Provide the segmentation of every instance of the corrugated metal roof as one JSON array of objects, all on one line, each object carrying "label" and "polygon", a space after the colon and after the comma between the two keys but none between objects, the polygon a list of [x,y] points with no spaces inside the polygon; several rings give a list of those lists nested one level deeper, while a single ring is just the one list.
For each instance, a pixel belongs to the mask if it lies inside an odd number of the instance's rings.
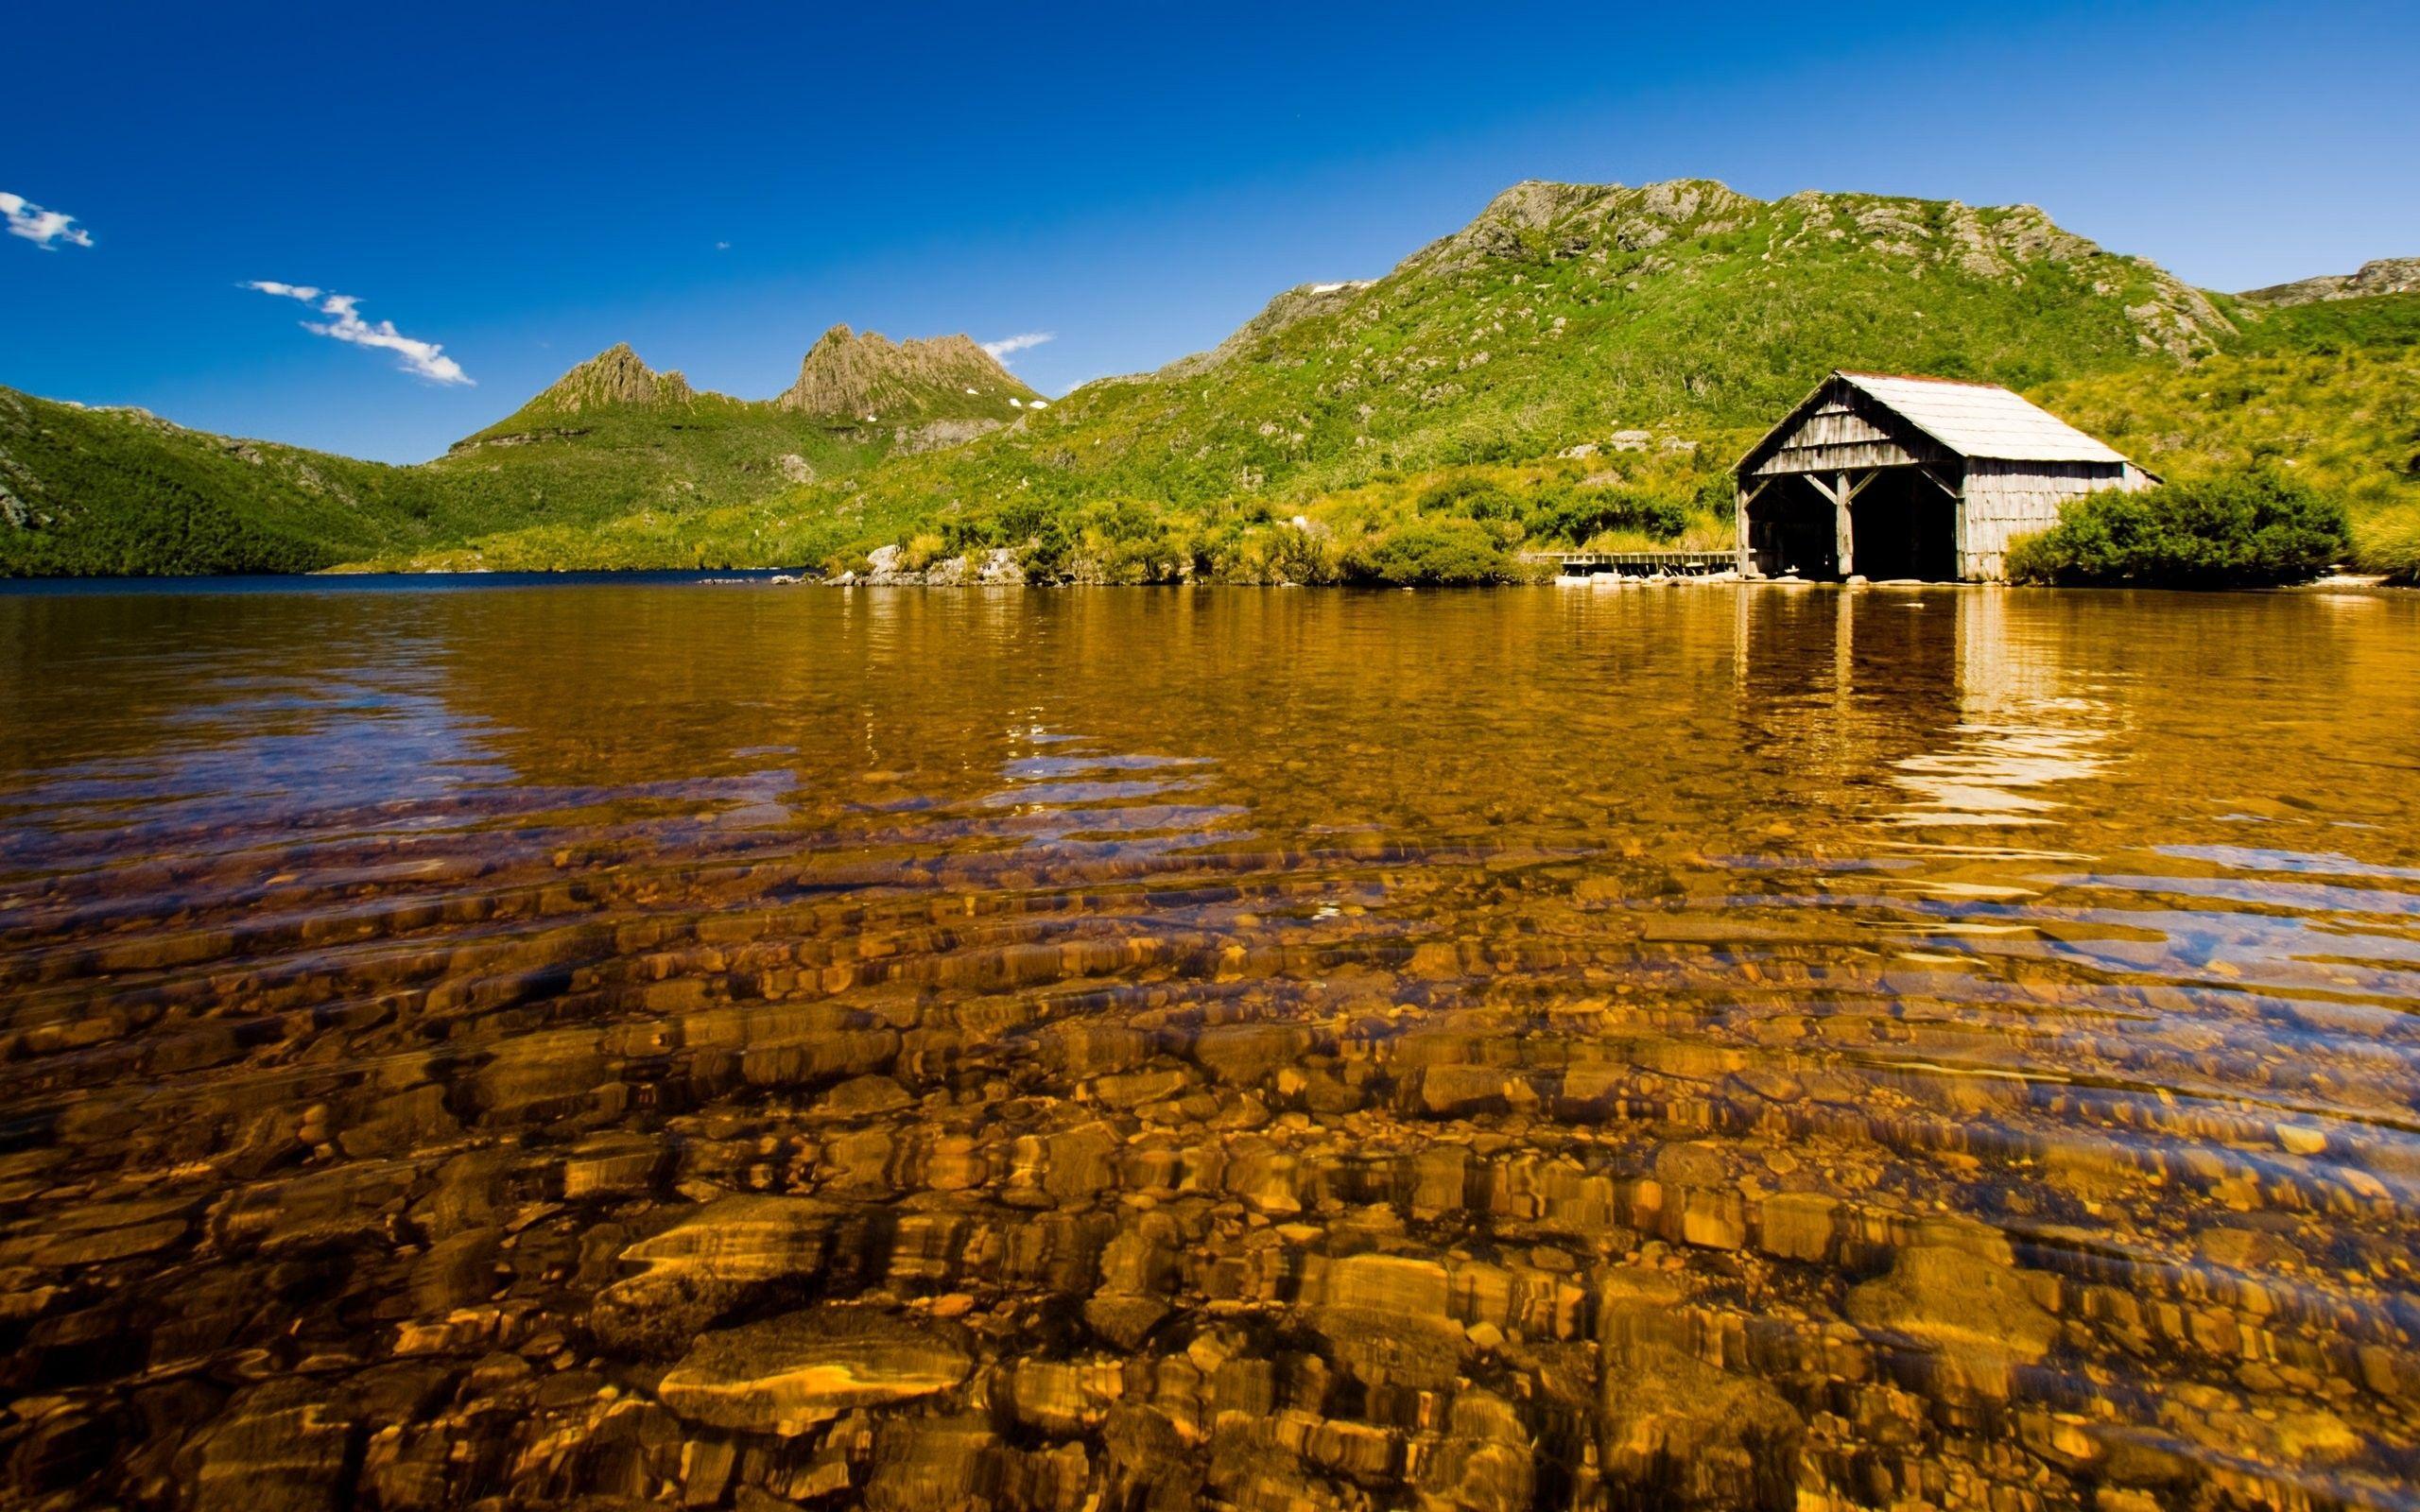
[{"label": "corrugated metal roof", "polygon": [[2012,391],[1998,386],[1941,379],[1842,371],[1837,375],[1897,413],[1946,447],[1963,456],[2006,460],[2123,463],[2126,459],[2118,453]]}]

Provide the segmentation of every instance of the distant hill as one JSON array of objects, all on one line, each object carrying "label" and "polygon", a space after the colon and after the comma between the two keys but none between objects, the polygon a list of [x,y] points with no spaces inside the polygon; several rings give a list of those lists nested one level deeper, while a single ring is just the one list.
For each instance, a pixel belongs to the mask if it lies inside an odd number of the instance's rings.
[{"label": "distant hill", "polygon": [[834,326],[804,354],[797,381],[770,403],[782,410],[856,424],[890,426],[905,451],[926,451],[995,429],[1042,397],[1007,372],[988,352],[964,335],[892,343],[879,334],[856,335],[846,324]]},{"label": "distant hill", "polygon": [[[186,429],[134,409],[77,407],[0,389],[0,574],[54,575],[311,571],[351,562],[418,559],[501,533],[545,531],[574,556],[580,534],[623,518],[671,524],[699,509],[749,503],[799,482],[857,472],[890,453],[950,446],[997,426],[1040,397],[965,337],[897,344],[836,329],[807,353],[799,386],[773,400],[747,401],[693,388],[681,373],[654,371],[625,343],[575,367],[519,409],[426,465],[393,467]],[[859,394],[881,394],[889,413],[859,409]]]},{"label": "distant hill", "polygon": [[437,500],[404,470],[266,442],[232,438],[183,428],[134,408],[89,408],[0,389],[0,575],[206,574],[305,571],[384,553],[422,550],[449,539],[430,518]]}]

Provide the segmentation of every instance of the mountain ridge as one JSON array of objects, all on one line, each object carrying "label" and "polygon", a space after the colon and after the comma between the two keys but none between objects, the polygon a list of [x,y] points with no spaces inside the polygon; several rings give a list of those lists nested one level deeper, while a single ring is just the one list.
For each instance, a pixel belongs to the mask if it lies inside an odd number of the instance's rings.
[{"label": "mountain ridge", "polygon": [[2420,292],[2420,257],[2371,259],[2351,274],[2323,275],[2244,292],[2239,298],[2264,304],[2281,306],[2388,294]]}]

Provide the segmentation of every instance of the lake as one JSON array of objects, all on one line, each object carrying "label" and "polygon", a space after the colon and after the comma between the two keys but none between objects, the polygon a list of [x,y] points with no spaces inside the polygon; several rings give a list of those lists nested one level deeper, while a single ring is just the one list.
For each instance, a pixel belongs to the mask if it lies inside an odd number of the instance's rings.
[{"label": "lake", "polygon": [[682,583],[422,582],[0,595],[0,1488],[9,1504],[425,1508],[470,1502],[1158,1509],[1193,1507],[2390,1507],[2420,1503],[2420,596],[1686,588],[1399,593],[1230,589],[919,592]]}]

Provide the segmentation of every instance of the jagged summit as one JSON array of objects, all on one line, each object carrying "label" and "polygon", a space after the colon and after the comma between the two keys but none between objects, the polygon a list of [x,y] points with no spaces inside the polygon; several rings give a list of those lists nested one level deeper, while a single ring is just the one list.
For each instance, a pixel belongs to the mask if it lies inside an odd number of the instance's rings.
[{"label": "jagged summit", "polygon": [[2242,299],[2280,306],[2379,295],[2420,292],[2420,256],[2372,260],[2352,274],[2325,275],[2243,292]]},{"label": "jagged summit", "polygon": [[693,387],[679,370],[654,370],[624,341],[579,364],[505,419],[455,445],[452,455],[493,455],[493,449],[541,443],[651,445],[675,431],[753,427],[794,438],[766,463],[777,475],[793,479],[815,469],[798,449],[813,437],[845,437],[865,445],[881,436],[901,452],[932,450],[963,442],[1045,404],[1040,397],[965,335],[899,342],[841,324],[829,329],[804,356],[796,383],[773,399],[744,400]]},{"label": "jagged summit", "polygon": [[614,404],[683,405],[693,404],[698,396],[680,370],[659,372],[649,368],[628,342],[622,342],[578,365],[533,399],[529,407],[544,407],[570,414]]},{"label": "jagged summit", "polygon": [[1009,409],[1008,400],[1028,401],[1035,394],[968,336],[961,335],[893,342],[878,333],[858,334],[839,323],[824,333],[804,357],[797,381],[771,402],[783,409],[814,415],[871,421],[892,416],[962,413],[971,409]]}]

